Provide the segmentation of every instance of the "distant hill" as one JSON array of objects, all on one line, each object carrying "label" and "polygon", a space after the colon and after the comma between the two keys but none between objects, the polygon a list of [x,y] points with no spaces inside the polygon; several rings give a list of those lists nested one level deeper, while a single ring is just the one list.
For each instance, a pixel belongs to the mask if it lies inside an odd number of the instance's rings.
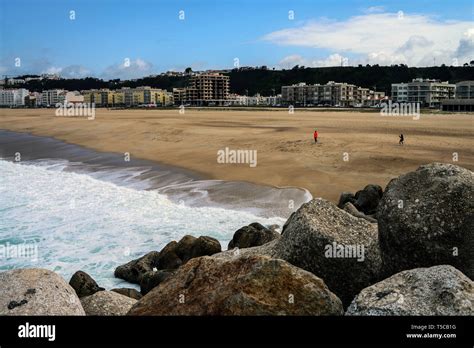
[{"label": "distant hill", "polygon": [[[254,95],[258,93],[265,95],[279,94],[282,86],[300,82],[325,84],[329,81],[344,82],[382,91],[390,95],[391,83],[408,82],[415,78],[429,78],[454,83],[466,80],[474,80],[474,67],[470,66],[453,67],[447,66],[416,68],[403,65],[389,66],[370,65],[354,67],[337,67],[309,68],[297,66],[288,70],[271,70],[264,67],[236,69],[223,73],[230,76],[231,93]],[[168,76],[160,75],[158,76],[124,81],[116,80],[106,81],[95,78],[31,81],[17,86],[26,88],[32,91],[40,91],[44,89],[59,88],[70,90],[76,90],[105,88],[116,89],[123,87],[129,87],[148,86],[170,90],[176,87],[185,87],[188,81],[189,76]]]}]

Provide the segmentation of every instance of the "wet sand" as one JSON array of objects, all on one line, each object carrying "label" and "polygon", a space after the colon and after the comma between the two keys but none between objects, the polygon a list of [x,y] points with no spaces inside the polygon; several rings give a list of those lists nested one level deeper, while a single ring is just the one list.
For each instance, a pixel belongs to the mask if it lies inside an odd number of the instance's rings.
[{"label": "wet sand", "polygon": [[[139,190],[155,190],[167,196],[172,202],[193,207],[216,207],[248,212],[261,217],[281,217],[286,218],[303,203],[311,200],[311,194],[306,190],[298,188],[278,188],[271,186],[239,181],[208,180],[194,172],[181,168],[132,157],[126,162],[122,154],[95,151],[76,145],[67,143],[50,137],[38,136],[24,133],[0,130],[0,158],[17,163],[38,165],[69,172],[88,175],[100,180]],[[289,205],[290,200],[293,204]]]},{"label": "wet sand", "polygon": [[[176,110],[115,110],[97,109],[94,121],[76,117],[56,117],[53,109],[0,109],[0,129],[51,137],[99,151],[117,153],[121,156],[127,152],[134,158],[148,160],[189,170],[204,178],[231,181],[239,181],[283,187],[290,186],[307,188],[314,196],[336,201],[342,191],[357,191],[369,183],[378,184],[384,187],[392,178],[430,162],[453,163],[474,170],[474,155],[473,144],[474,116],[465,114],[435,115],[422,114],[420,120],[414,120],[410,117],[391,117],[369,112],[297,110],[292,115],[285,110],[244,110],[240,111],[200,109],[187,109],[183,115]],[[257,166],[253,168],[246,164],[220,164],[217,160],[217,151],[227,148],[236,150],[244,149],[257,151]],[[314,128],[318,129],[320,136],[318,145],[311,138]],[[402,132],[405,136],[405,146],[398,146],[398,136]],[[457,154],[458,161],[453,160]]]}]

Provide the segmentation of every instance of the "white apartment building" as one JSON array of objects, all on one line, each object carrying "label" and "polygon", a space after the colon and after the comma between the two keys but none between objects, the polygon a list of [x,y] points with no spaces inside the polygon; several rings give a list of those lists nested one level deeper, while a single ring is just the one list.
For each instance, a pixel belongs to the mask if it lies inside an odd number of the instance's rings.
[{"label": "white apartment building", "polygon": [[0,106],[7,106],[11,107],[18,106],[24,106],[25,104],[25,97],[29,95],[29,91],[25,89],[3,89],[1,90],[0,91]]},{"label": "white apartment building", "polygon": [[266,105],[266,97],[260,96],[261,95],[257,94],[254,96],[250,96],[234,94],[229,94],[228,99],[225,104],[231,106],[253,106]]},{"label": "white apartment building", "polygon": [[54,106],[58,103],[63,103],[66,93],[66,91],[61,89],[53,89],[49,90],[46,90],[42,91],[42,103],[40,103],[44,106]]},{"label": "white apartment building", "polygon": [[427,79],[422,79],[413,79],[412,82],[392,84],[392,99],[397,102],[402,102],[419,103],[423,106],[434,107],[438,107],[441,100],[453,98],[455,94],[456,85],[445,82],[440,82],[439,80]]},{"label": "white apartment building", "polygon": [[339,106],[343,107],[354,106],[362,106],[370,104],[374,100],[373,95],[377,93],[377,100],[382,92],[375,92],[369,89],[356,86],[352,84],[330,81],[325,85],[316,84],[312,85],[308,85],[304,82],[289,86],[282,86],[282,92],[281,99],[284,104],[298,105],[303,106]]},{"label": "white apartment building", "polygon": [[392,84],[391,87],[392,100],[399,103],[407,103],[408,101],[408,83],[395,83],[397,84]]},{"label": "white apartment building", "polygon": [[456,86],[455,84],[449,84],[449,82],[440,82],[439,80],[419,79],[415,79],[410,83],[408,85],[408,102],[418,102],[421,106],[435,107],[439,107],[441,99],[449,99],[454,98]]},{"label": "white apartment building", "polygon": [[456,88],[456,84],[449,84],[449,82],[442,82],[438,80],[417,78],[412,80],[412,82],[404,83],[392,84],[392,97],[394,101],[399,102],[419,103],[421,106],[430,107],[440,107],[441,100],[454,98]]}]

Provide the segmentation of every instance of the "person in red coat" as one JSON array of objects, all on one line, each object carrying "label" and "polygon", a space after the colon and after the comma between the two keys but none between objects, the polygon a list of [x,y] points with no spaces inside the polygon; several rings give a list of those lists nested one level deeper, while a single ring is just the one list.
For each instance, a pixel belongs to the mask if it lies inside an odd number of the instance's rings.
[{"label": "person in red coat", "polygon": [[314,132],[314,138],[316,144],[317,142],[318,136],[318,132],[316,128]]}]

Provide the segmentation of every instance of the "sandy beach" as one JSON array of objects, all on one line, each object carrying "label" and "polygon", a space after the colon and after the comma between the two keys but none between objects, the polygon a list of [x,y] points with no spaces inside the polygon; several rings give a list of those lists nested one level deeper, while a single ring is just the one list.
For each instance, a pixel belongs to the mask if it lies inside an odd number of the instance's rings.
[{"label": "sandy beach", "polygon": [[[473,129],[473,115],[439,115],[421,114],[420,120],[414,120],[410,117],[384,117],[377,113],[341,111],[337,112],[298,110],[291,114],[286,110],[230,110],[186,109],[183,115],[177,110],[117,110],[97,109],[95,120],[89,120],[83,117],[55,117],[55,109],[0,109],[0,129],[22,132],[51,137],[99,151],[128,153],[135,158],[150,160],[191,170],[207,178],[238,181],[244,181],[281,187],[292,186],[307,188],[314,196],[336,201],[342,191],[356,191],[371,183],[384,187],[390,179],[430,162],[440,162],[453,163],[474,170]],[[226,148],[233,150],[257,150],[257,164],[254,168],[247,164],[217,163],[217,152]],[[318,144],[314,144],[312,137],[314,128],[318,129],[320,136]],[[405,146],[398,146],[398,136],[402,132],[405,136]]]}]

